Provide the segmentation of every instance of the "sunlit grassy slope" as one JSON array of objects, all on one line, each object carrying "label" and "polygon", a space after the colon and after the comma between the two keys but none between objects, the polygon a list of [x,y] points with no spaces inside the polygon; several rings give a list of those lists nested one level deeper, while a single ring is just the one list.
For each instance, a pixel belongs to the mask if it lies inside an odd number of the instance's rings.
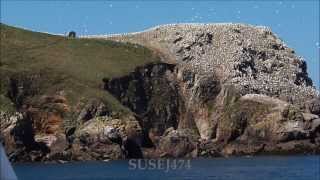
[{"label": "sunlit grassy slope", "polygon": [[128,73],[138,66],[148,63],[160,60],[152,51],[144,47],[134,44],[122,43],[106,40],[70,38],[25,30],[1,24],[1,62],[0,66],[1,76],[1,109],[10,108],[10,102],[6,96],[8,78],[18,74],[24,76],[32,75],[36,74],[40,76],[40,80],[38,80],[40,94],[53,94],[57,92],[63,92],[66,96],[71,105],[77,103],[82,99],[96,98],[100,98],[114,108],[123,108],[112,96],[102,89],[103,84],[102,79],[124,75]]}]

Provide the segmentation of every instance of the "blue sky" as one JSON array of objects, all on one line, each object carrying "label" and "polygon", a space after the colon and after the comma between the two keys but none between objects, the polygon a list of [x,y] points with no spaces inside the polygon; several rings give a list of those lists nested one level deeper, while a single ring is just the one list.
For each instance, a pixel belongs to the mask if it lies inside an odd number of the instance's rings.
[{"label": "blue sky", "polygon": [[269,1],[265,2],[261,1],[190,1],[192,0],[184,1],[132,1],[128,0],[116,1],[71,1],[7,1],[1,1],[1,22],[4,23],[37,31],[41,31],[55,33],[65,33],[70,30],[74,30],[79,34],[100,34],[117,33],[139,31],[156,25],[169,23],[190,22],[212,23],[221,22],[233,22],[268,26],[290,47],[294,48],[298,55],[306,59],[308,66],[308,71],[313,80],[315,85],[319,88],[319,69],[320,65],[319,60],[319,1],[315,0],[303,1]]}]

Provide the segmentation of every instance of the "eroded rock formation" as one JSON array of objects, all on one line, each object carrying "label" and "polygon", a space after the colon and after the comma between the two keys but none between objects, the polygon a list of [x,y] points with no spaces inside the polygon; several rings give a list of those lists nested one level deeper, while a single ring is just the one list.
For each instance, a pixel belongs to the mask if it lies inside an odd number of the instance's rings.
[{"label": "eroded rock formation", "polygon": [[101,79],[102,89],[109,92],[120,104],[129,110],[125,113],[113,111],[109,104],[91,97],[86,103],[73,106],[66,99],[62,90],[49,95],[38,92],[37,76],[19,76],[9,79],[8,97],[15,104],[17,113],[1,112],[1,138],[12,161],[97,160],[130,158],[187,157],[204,157],[271,153],[320,153],[320,109],[319,92],[312,86],[312,82],[307,73],[306,63],[267,28],[236,24],[207,24],[203,25],[184,24],[160,26],[144,32],[119,36],[97,37],[139,43],[159,52],[162,58],[161,62],[156,62],[137,67],[132,73],[115,78]]},{"label": "eroded rock formation", "polygon": [[[264,27],[257,27],[239,24],[174,24],[156,27],[143,32],[123,35],[107,36],[95,36],[119,41],[139,43],[163,53],[163,61],[175,65],[175,70],[171,70],[169,81],[173,81],[179,96],[177,105],[179,106],[178,126],[173,128],[178,130],[191,129],[196,131],[200,137],[199,145],[199,154],[210,154],[210,147],[214,147],[211,154],[217,155],[261,153],[262,152],[304,152],[304,148],[309,152],[319,151],[317,131],[319,115],[319,93],[312,85],[312,80],[308,77],[306,62],[298,56],[269,29]],[[152,131],[151,135],[154,142],[160,141],[163,135],[157,135]]]}]

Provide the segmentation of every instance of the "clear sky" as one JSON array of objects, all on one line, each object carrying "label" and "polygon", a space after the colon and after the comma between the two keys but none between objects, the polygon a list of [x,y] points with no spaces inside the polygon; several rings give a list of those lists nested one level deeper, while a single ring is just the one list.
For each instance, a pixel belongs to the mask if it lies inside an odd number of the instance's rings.
[{"label": "clear sky", "polygon": [[319,88],[319,53],[320,49],[319,40],[319,1],[315,0],[299,1],[295,0],[275,1],[237,1],[233,0],[225,1],[171,1],[167,0],[157,1],[134,1],[130,0],[106,1],[92,0],[64,1],[19,1],[1,0],[1,22],[7,24],[38,31],[63,34],[70,30],[74,30],[79,34],[104,34],[140,31],[159,24],[174,23],[198,22],[203,23],[229,22],[244,23],[248,24],[269,26],[288,46],[294,48],[298,55],[306,59],[308,66],[308,71],[313,80],[315,85]]}]

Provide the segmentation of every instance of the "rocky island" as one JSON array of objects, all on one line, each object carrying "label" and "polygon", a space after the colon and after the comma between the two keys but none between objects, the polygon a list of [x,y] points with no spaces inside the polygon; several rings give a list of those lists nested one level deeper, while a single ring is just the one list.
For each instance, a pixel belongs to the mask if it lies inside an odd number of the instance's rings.
[{"label": "rocky island", "polygon": [[172,24],[155,27],[142,32],[114,35],[100,35],[72,38],[29,31],[1,24],[1,65],[0,117],[1,123],[0,136],[11,162],[54,161],[77,161],[134,158],[184,158],[270,154],[314,154],[320,152],[320,97],[307,73],[307,63],[268,28],[241,24]]}]

